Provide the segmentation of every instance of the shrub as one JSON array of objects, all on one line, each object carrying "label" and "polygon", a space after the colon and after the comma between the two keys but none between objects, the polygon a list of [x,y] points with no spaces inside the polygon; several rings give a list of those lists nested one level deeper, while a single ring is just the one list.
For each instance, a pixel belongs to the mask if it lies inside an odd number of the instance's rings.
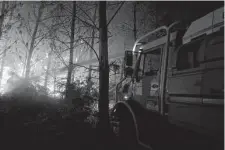
[{"label": "shrub", "polygon": [[[88,122],[92,124],[93,124],[94,127],[98,119],[97,118],[96,114],[97,110],[96,109],[96,105],[98,98],[98,91],[94,88],[92,86],[93,84],[94,83],[87,79],[83,81],[78,80],[74,81],[70,86],[69,93],[69,100],[71,100],[72,104],[71,112],[70,113],[75,116],[76,116],[77,120],[79,117],[79,120],[84,122]],[[70,106],[66,106],[68,107]],[[66,108],[68,109],[70,108]]]}]

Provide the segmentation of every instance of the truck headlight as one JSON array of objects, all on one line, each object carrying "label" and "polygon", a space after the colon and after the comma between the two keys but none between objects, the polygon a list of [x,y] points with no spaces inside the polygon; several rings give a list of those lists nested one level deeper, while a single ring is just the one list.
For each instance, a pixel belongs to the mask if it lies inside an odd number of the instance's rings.
[{"label": "truck headlight", "polygon": [[128,100],[129,98],[128,94],[125,94],[124,97],[125,100]]},{"label": "truck headlight", "polygon": [[132,96],[131,93],[124,93],[124,94],[123,96],[124,100],[129,100],[131,97]]}]

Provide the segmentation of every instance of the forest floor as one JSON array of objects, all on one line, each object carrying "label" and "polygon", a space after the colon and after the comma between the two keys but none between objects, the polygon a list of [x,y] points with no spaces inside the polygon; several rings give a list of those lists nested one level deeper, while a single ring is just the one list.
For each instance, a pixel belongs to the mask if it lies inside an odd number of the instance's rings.
[{"label": "forest floor", "polygon": [[[77,113],[65,112],[68,110],[58,110],[63,107],[52,105],[45,110],[38,105],[32,104],[11,104],[13,102],[1,101],[0,106],[0,115],[1,129],[0,133],[1,145],[4,149],[21,149],[25,150],[27,149],[31,150],[36,149],[49,149],[53,150],[62,149],[90,150],[98,149],[98,137],[96,128],[90,122],[84,121],[84,117],[88,114],[82,113]],[[113,134],[111,134],[111,139],[114,138]]]},{"label": "forest floor", "polygon": [[[24,107],[18,106],[12,108],[7,112],[3,110],[7,104],[7,102],[3,103],[5,104],[1,103],[1,110],[0,114],[1,124],[1,146],[4,150],[11,149],[21,149],[25,150],[27,149],[31,150],[36,149],[49,149],[53,150],[64,149],[89,150],[99,150],[99,144],[105,144],[98,141],[98,139],[96,127],[93,127],[90,123],[79,120],[79,115],[71,114],[70,116],[64,117],[58,113],[58,107],[49,108],[45,115],[40,116],[40,107],[37,107],[34,105],[28,107]],[[107,150],[123,150],[128,149],[122,147],[120,142],[113,133],[109,136],[105,138],[112,142],[108,146]],[[133,149],[137,150],[141,150],[145,148],[139,146]],[[180,130],[177,131],[176,131],[175,127],[173,132],[184,132]],[[209,148],[206,149],[215,150],[213,149],[217,149],[213,147]],[[198,150],[207,150],[202,147]],[[199,141],[204,142],[203,139]],[[179,134],[183,136],[185,134]],[[199,137],[195,137],[196,140]],[[207,142],[211,142],[208,139]],[[80,115],[82,119],[82,115],[80,114]],[[206,145],[210,143],[205,143]],[[173,135],[170,136],[173,138]]]}]

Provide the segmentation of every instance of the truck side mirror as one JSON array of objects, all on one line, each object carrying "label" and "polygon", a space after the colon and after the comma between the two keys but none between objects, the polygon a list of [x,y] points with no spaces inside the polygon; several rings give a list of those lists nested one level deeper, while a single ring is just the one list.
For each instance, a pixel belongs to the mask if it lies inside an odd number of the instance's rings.
[{"label": "truck side mirror", "polygon": [[125,51],[125,65],[130,67],[133,66],[133,52],[131,51]]}]

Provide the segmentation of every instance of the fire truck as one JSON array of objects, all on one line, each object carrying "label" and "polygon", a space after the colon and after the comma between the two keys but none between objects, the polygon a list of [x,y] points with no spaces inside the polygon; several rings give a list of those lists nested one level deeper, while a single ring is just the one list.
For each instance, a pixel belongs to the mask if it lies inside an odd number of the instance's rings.
[{"label": "fire truck", "polygon": [[[125,138],[135,136],[135,142],[150,149],[155,149],[142,137],[145,135],[149,141],[151,133],[146,131],[154,125],[159,127],[162,132],[167,132],[164,126],[160,127],[165,121],[156,121],[157,118],[163,118],[170,125],[177,128],[185,129],[189,131],[216,138],[223,138],[224,128],[224,6],[192,22],[187,28],[180,22],[175,22],[168,26],[162,26],[146,34],[138,39],[134,44],[132,51],[125,51],[123,77],[116,86],[116,103],[111,113],[112,121],[112,125],[118,135],[126,135]],[[173,138],[172,134],[168,139]],[[158,140],[160,141],[161,137]]]}]

